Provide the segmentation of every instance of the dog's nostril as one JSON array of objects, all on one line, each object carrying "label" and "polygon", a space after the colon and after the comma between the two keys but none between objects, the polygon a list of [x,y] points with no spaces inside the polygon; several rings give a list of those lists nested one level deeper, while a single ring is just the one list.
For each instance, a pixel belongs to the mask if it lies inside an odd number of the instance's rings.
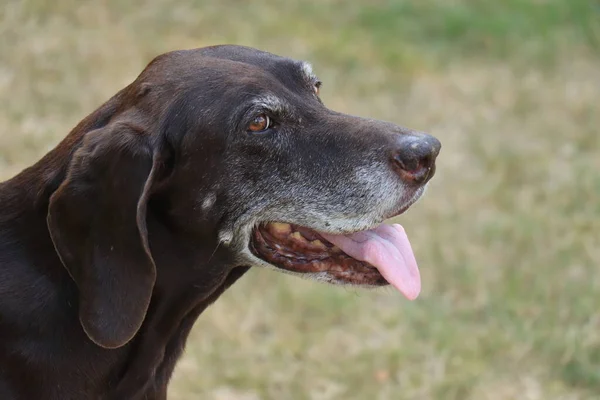
[{"label": "dog's nostril", "polygon": [[432,163],[432,157],[428,156],[425,156],[419,159],[415,157],[405,158],[400,157],[396,155],[396,161],[400,168],[406,172],[415,173],[420,171],[424,169],[430,168]]},{"label": "dog's nostril", "polygon": [[421,183],[427,179],[431,170],[431,157],[425,157],[421,159],[396,157],[395,160],[397,164],[400,169],[400,173],[401,177],[405,180],[410,181],[417,183]]},{"label": "dog's nostril", "polygon": [[441,147],[438,140],[426,134],[424,137],[410,137],[404,138],[400,141],[399,146],[394,155],[393,160],[399,175],[405,181],[418,184],[424,183],[432,177],[435,171],[435,160]]},{"label": "dog's nostril", "polygon": [[403,170],[409,172],[416,170],[419,167],[420,163],[418,159],[410,157],[406,157],[401,154],[397,154],[394,158],[398,166]]}]

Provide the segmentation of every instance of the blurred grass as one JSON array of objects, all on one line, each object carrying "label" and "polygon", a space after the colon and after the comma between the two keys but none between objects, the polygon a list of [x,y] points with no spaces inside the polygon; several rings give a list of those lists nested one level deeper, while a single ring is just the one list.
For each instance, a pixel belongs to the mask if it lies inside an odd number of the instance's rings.
[{"label": "blurred grass", "polygon": [[199,319],[174,379],[171,394],[173,399],[542,399],[600,399],[600,142],[600,2],[591,0],[446,0],[347,2],[337,0],[222,2],[151,0],[145,1],[3,0],[0,19],[0,177],[9,178],[53,147],[78,121],[131,80],[153,56],[164,51],[227,42],[249,45],[312,62],[325,83],[322,93],[327,105],[342,111],[389,120],[436,134],[444,143],[437,174],[426,197],[399,220],[408,230],[423,273],[424,292],[416,302],[408,303],[391,290],[369,291],[330,287],[266,271],[254,270]]}]

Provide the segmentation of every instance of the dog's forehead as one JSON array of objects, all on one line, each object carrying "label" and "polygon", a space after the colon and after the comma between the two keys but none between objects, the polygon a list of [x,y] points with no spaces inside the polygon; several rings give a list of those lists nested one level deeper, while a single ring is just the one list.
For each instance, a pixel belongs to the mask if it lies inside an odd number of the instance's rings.
[{"label": "dog's forehead", "polygon": [[318,80],[310,63],[276,55],[272,53],[267,52],[248,47],[229,45],[221,45],[199,49],[199,52],[202,56],[226,60],[249,65],[269,73],[283,80],[291,78],[311,82]]},{"label": "dog's forehead", "polygon": [[299,94],[318,82],[310,63],[280,56],[253,48],[231,45],[221,45],[202,48],[169,52],[155,58],[140,75],[137,83],[146,82],[158,85],[169,85],[176,89],[182,85],[195,85],[210,82],[218,82],[224,80],[229,83],[249,84],[253,86],[268,86],[274,84],[273,79]]}]

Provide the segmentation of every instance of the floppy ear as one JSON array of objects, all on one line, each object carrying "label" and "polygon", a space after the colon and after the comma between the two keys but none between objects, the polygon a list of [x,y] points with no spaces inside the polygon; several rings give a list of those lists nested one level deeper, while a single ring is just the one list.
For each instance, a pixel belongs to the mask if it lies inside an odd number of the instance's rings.
[{"label": "floppy ear", "polygon": [[65,180],[50,198],[47,222],[51,237],[59,257],[78,287],[79,297],[79,319],[84,330],[90,339],[103,348],[116,348],[122,346],[132,339],[139,329],[145,317],[151,298],[156,276],[156,269],[149,249],[146,224],[146,208],[150,189],[157,164],[147,136],[126,125],[117,123],[85,134],[82,145],[74,154]]}]

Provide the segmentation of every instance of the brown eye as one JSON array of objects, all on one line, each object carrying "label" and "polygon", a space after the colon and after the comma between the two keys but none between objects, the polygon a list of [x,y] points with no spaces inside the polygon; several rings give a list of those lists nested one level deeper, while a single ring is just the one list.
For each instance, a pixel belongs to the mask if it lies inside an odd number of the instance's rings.
[{"label": "brown eye", "polygon": [[319,96],[320,91],[321,83],[319,80],[318,82],[316,82],[314,86],[314,90],[317,96]]},{"label": "brown eye", "polygon": [[267,115],[263,114],[259,114],[261,115],[256,116],[250,124],[249,123],[248,130],[251,132],[261,132],[266,130],[270,127],[271,123],[270,119]]}]

